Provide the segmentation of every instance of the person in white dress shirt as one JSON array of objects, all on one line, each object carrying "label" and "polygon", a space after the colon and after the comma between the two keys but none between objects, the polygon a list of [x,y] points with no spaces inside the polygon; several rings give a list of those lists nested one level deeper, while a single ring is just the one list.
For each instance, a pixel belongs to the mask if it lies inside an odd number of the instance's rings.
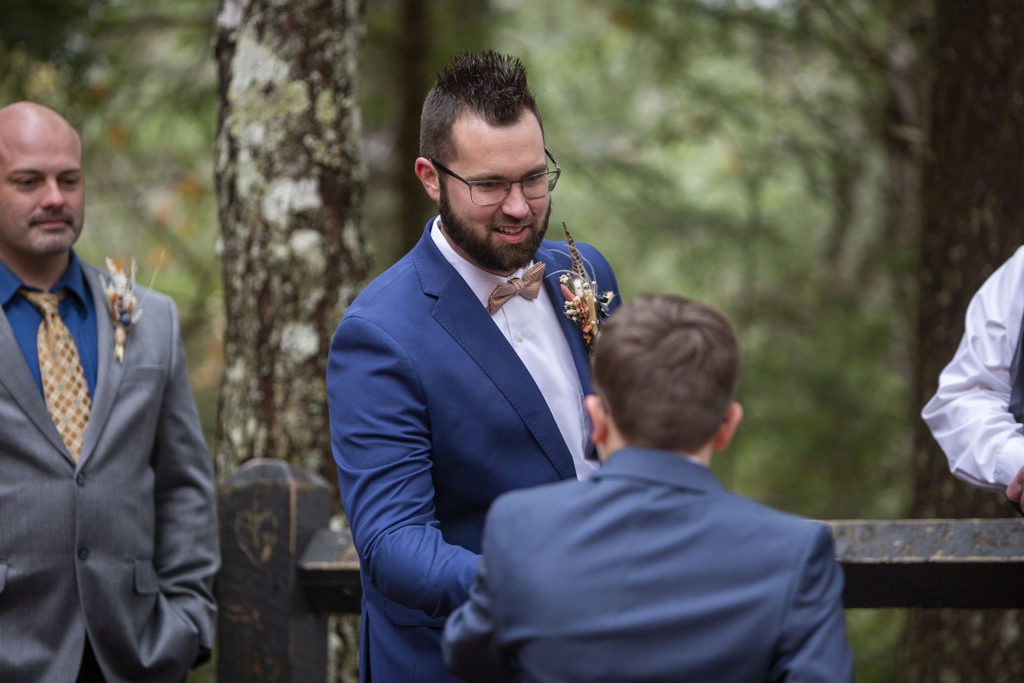
[{"label": "person in white dress shirt", "polygon": [[1020,360],[1021,323],[1024,312],[1024,246],[987,279],[971,299],[966,313],[964,335],[952,359],[940,374],[937,391],[922,409],[922,417],[948,459],[950,470],[954,476],[977,487],[1003,493],[1019,510],[1024,494],[1024,430],[1020,421],[1024,399]]}]

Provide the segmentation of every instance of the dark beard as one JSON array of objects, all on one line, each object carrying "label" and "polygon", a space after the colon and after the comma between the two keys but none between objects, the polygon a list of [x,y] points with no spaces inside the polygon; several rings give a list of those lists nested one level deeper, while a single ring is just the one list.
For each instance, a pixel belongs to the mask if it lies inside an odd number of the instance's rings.
[{"label": "dark beard", "polygon": [[449,238],[465,253],[469,260],[482,269],[498,273],[510,273],[528,265],[533,258],[546,232],[551,209],[551,202],[549,201],[546,213],[541,221],[535,223],[535,229],[530,229],[529,235],[521,243],[493,245],[490,241],[490,234],[480,237],[468,226],[458,218],[451,208],[443,183],[441,187],[439,209],[442,225]]}]

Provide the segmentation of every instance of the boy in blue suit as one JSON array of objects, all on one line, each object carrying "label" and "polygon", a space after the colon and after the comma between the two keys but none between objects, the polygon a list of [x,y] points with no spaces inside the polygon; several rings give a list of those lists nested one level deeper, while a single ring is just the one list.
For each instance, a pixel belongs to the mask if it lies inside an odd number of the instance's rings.
[{"label": "boy in blue suit", "polygon": [[828,530],[818,523],[794,517],[724,491],[708,467],[712,451],[725,449],[742,417],[742,409],[732,398],[739,363],[736,344],[729,322],[716,310],[679,296],[641,297],[623,306],[607,323],[595,347],[592,362],[595,391],[585,402],[604,464],[588,481],[553,484],[507,494],[494,501],[485,528],[482,556],[468,602],[453,613],[444,630],[444,653],[450,672],[469,681],[818,681],[831,683],[854,680],[841,599],[843,580]]},{"label": "boy in blue suit", "polygon": [[586,476],[595,468],[583,400],[590,391],[588,344],[594,335],[592,321],[564,314],[566,298],[560,279],[576,266],[565,291],[574,296],[588,293],[614,305],[616,284],[609,264],[593,247],[545,240],[553,188],[561,171],[544,143],[540,114],[520,62],[510,56],[460,54],[441,72],[422,109],[420,153],[414,170],[441,214],[427,222],[422,239],[408,254],[369,285],[349,307],[334,336],[328,360],[327,387],[333,453],[338,466],[340,491],[360,560],[363,593],[360,662],[361,681],[451,681],[441,657],[440,637],[445,618],[466,599],[476,568],[484,515],[496,496],[511,489]]}]

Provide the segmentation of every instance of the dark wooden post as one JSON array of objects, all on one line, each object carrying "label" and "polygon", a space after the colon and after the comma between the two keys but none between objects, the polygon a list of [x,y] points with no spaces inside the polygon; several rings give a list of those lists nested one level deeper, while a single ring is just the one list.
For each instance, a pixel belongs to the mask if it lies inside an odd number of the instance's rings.
[{"label": "dark wooden post", "polygon": [[311,609],[297,576],[298,560],[316,530],[328,526],[331,507],[331,491],[321,477],[280,460],[256,459],[247,462],[219,485],[220,529],[223,565],[216,584],[219,607],[217,654],[219,683],[295,682],[302,683],[327,680],[327,614]]}]

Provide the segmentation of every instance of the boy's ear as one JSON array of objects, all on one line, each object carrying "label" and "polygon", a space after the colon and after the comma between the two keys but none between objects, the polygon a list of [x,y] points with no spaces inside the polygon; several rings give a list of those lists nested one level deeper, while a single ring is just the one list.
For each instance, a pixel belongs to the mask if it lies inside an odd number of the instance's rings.
[{"label": "boy's ear", "polygon": [[420,180],[427,194],[435,203],[439,203],[440,199],[440,178],[437,170],[431,162],[423,156],[416,159],[414,169],[415,173]]},{"label": "boy's ear", "polygon": [[604,404],[601,398],[594,394],[590,394],[585,397],[585,407],[590,419],[592,426],[591,441],[599,445],[604,443],[608,437],[609,416],[604,407]]},{"label": "boy's ear", "polygon": [[711,445],[714,451],[722,451],[729,445],[743,417],[743,410],[741,405],[737,402],[731,402],[727,410],[726,415],[712,439]]}]

